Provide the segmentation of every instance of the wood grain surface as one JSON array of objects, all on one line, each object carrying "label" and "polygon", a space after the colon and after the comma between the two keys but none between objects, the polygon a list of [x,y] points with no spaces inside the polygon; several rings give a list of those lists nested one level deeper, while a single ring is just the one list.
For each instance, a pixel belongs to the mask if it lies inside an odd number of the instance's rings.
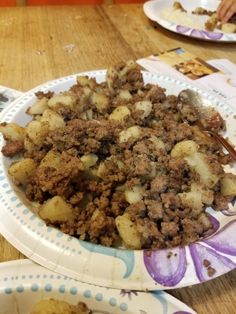
[{"label": "wood grain surface", "polygon": [[[46,81],[78,72],[106,68],[120,61],[126,61],[143,57],[169,49],[181,47],[206,60],[216,58],[226,58],[236,63],[236,44],[230,44],[207,42],[187,38],[165,30],[149,21],[144,14],[140,4],[125,5],[83,6],[66,6],[24,7],[0,8],[0,85],[8,86],[22,91],[26,91]],[[236,313],[236,270],[221,277],[200,285],[170,291],[170,293],[191,307],[199,314],[231,314]],[[0,236],[0,262],[23,258],[25,257],[9,244],[4,238]]]}]

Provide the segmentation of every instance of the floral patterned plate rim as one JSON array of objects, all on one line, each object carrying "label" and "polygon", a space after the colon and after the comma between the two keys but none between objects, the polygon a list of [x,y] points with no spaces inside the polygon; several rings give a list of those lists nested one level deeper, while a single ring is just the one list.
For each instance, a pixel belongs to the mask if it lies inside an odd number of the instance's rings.
[{"label": "floral patterned plate rim", "polygon": [[1,303],[0,313],[23,314],[30,313],[33,305],[42,299],[48,299],[52,298],[65,301],[71,304],[76,304],[83,301],[91,309],[93,314],[119,314],[123,313],[130,314],[152,314],[156,313],[163,314],[194,314],[195,312],[178,300],[165,292],[160,291],[156,291],[148,293],[122,289],[118,290],[95,286],[77,281],[64,276],[59,275],[29,260],[18,260],[0,264],[0,305]]},{"label": "floral patterned plate rim", "polygon": [[[179,34],[182,35],[202,40],[209,41],[213,41],[229,43],[236,42],[236,33],[225,33],[218,31],[208,31],[204,30],[204,24],[206,17],[200,17],[202,21],[202,29],[199,29],[199,27],[193,28],[182,24],[178,24],[170,21],[164,18],[161,13],[163,10],[171,8],[175,0],[155,0],[153,1],[147,1],[143,7],[145,15],[151,20],[156,22],[160,25],[166,29]],[[202,0],[191,1],[185,0],[180,0],[180,2],[186,10],[190,12],[197,7],[203,7],[209,10],[215,10],[220,2],[213,0],[206,1]]]},{"label": "floral patterned plate rim", "polygon": [[[204,282],[226,273],[236,268],[236,237],[235,233],[236,223],[236,208],[234,204],[230,204],[229,210],[224,212],[217,212],[212,209],[208,208],[214,227],[214,234],[208,234],[208,238],[188,246],[156,251],[135,251],[110,248],[82,241],[63,233],[55,228],[49,227],[32,211],[32,204],[25,198],[23,193],[13,185],[7,174],[7,170],[11,161],[1,154],[0,159],[0,232],[9,242],[30,259],[47,268],[63,275],[88,283],[111,288],[139,290],[159,290],[182,287]],[[203,96],[205,103],[210,103],[215,106],[225,119],[227,128],[226,136],[236,144],[236,133],[235,110],[206,92],[188,83],[163,75],[143,71],[144,83],[155,83],[165,88],[168,94],[178,94],[182,89],[190,88],[198,92]],[[45,83],[26,93],[1,112],[0,121],[15,122],[23,126],[30,118],[25,113],[26,109],[36,101],[35,91],[52,91],[57,92],[66,90],[75,83],[77,74]],[[106,70],[102,70],[78,74],[93,77],[99,82],[105,81]],[[5,141],[0,136],[0,148]],[[204,260],[209,261],[207,266]],[[235,171],[234,167],[231,171]]]}]

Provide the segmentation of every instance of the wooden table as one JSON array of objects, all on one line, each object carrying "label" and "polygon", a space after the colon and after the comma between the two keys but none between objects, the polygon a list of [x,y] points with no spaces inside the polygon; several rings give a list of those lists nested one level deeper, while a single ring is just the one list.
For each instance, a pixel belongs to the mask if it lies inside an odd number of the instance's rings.
[{"label": "wooden table", "polygon": [[[236,63],[236,44],[225,44],[204,42],[179,36],[152,24],[145,16],[142,10],[142,5],[110,5],[98,7],[87,6],[47,7],[28,7],[0,8],[0,84],[24,91],[46,81],[81,71],[105,68],[121,61],[133,60],[176,47],[181,47],[205,59],[216,58],[227,58]],[[169,291],[174,295],[199,313],[220,314],[231,314],[236,313],[236,270],[205,284]],[[22,258],[25,257],[9,244],[4,238],[0,236],[0,262]]]}]

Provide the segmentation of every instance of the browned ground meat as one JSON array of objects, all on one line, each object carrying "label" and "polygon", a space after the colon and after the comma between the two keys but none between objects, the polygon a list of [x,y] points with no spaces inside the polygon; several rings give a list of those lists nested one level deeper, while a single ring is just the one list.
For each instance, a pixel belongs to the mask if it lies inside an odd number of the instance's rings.
[{"label": "browned ground meat", "polygon": [[4,156],[11,157],[15,156],[15,155],[24,151],[24,143],[23,143],[20,141],[7,141],[7,142],[3,148],[2,147],[2,152]]},{"label": "browned ground meat", "polygon": [[[142,248],[159,248],[170,247],[195,241],[204,235],[204,232],[212,227],[211,221],[205,213],[205,208],[209,201],[202,201],[202,208],[193,208],[182,201],[181,195],[192,191],[192,183],[199,183],[199,173],[193,170],[184,158],[171,156],[171,152],[176,143],[186,140],[194,140],[198,146],[198,152],[205,154],[205,159],[212,172],[221,179],[224,173],[222,165],[231,162],[230,158],[224,154],[220,145],[212,138],[201,131],[195,123],[198,119],[198,114],[194,108],[174,95],[166,95],[164,89],[159,86],[151,84],[144,84],[140,70],[134,64],[127,69],[123,63],[108,71],[107,82],[99,84],[93,79],[88,80],[82,85],[78,82],[67,92],[74,97],[76,106],[67,107],[60,103],[54,110],[64,118],[65,126],[49,132],[42,145],[32,150],[28,150],[20,143],[8,141],[2,151],[5,156],[12,156],[24,150],[24,157],[31,158],[40,166],[25,188],[26,196],[33,201],[37,201],[41,204],[56,195],[61,196],[73,207],[74,219],[69,221],[49,223],[59,228],[64,232],[81,239],[108,246],[118,246],[121,240],[115,221],[116,217],[127,213],[135,225],[140,236]],[[229,198],[220,194],[220,184],[216,183],[210,190],[212,194],[212,206],[217,210],[222,210],[228,207]],[[60,163],[57,167],[39,164],[49,150],[60,155]],[[125,106],[130,113],[123,121],[109,119],[110,113],[121,106]],[[142,187],[141,196],[135,203],[129,202],[124,192],[135,186]],[[132,126],[140,126],[141,132],[139,136],[131,136],[125,142],[120,140],[121,132]],[[95,165],[86,168],[80,157],[93,153],[98,159]],[[107,102],[105,107],[96,106],[91,95],[103,94]],[[151,102],[151,108],[145,117],[145,110],[136,109],[136,104],[141,101]],[[51,99],[54,93],[37,92],[36,96],[40,99],[44,97]],[[121,97],[121,91],[125,96]]]}]

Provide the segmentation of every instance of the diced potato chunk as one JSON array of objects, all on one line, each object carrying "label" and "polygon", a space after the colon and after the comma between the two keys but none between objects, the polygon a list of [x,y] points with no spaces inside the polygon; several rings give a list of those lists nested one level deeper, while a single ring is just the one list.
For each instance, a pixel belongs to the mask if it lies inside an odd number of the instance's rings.
[{"label": "diced potato chunk", "polygon": [[106,167],[104,162],[100,162],[100,163],[97,170],[96,175],[101,178],[103,178],[104,174],[105,175],[107,167],[106,169]]},{"label": "diced potato chunk", "polygon": [[95,154],[91,154],[93,153],[85,155],[84,154],[81,158],[81,162],[82,161],[86,169],[91,167],[95,165],[98,160],[98,156]]},{"label": "diced potato chunk", "polygon": [[48,124],[44,123],[41,122],[37,120],[33,120],[27,125],[26,129],[26,133],[27,135],[34,145],[39,146],[41,146],[47,135],[49,131],[49,127]]},{"label": "diced potato chunk", "polygon": [[34,305],[32,311],[31,309],[31,314],[50,314],[54,313],[63,314],[67,314],[71,313],[70,305],[64,301],[58,301],[51,299],[47,300],[41,300]]},{"label": "diced potato chunk", "polygon": [[207,161],[204,154],[197,152],[184,158],[187,162],[190,167],[191,168],[198,173],[200,177],[200,181],[208,187],[210,188],[214,187],[219,180],[219,176],[215,174],[213,170]]},{"label": "diced potato chunk", "polygon": [[57,169],[59,169],[58,168],[60,164],[61,158],[61,154],[59,152],[52,150],[50,150],[41,161],[39,167],[51,167]]},{"label": "diced potato chunk", "polygon": [[50,109],[46,109],[44,112],[42,117],[40,121],[48,123],[49,127],[49,130],[52,131],[56,129],[65,127],[65,123],[63,117],[54,111]]},{"label": "diced potato chunk", "polygon": [[232,174],[228,173],[222,178],[221,182],[221,192],[223,196],[236,196],[236,176]]},{"label": "diced potato chunk", "polygon": [[119,94],[119,98],[124,100],[128,100],[127,101],[132,99],[132,97],[131,93],[127,90],[121,90]]},{"label": "diced potato chunk", "polygon": [[24,143],[24,147],[27,152],[33,152],[35,149],[36,151],[37,145],[35,145],[31,139],[27,136],[25,136]]},{"label": "diced potato chunk", "polygon": [[123,121],[124,123],[125,118],[130,115],[130,111],[127,106],[121,106],[117,107],[110,115],[109,118],[110,120],[114,120],[122,123]]},{"label": "diced potato chunk", "polygon": [[141,247],[141,238],[136,226],[131,220],[130,217],[128,213],[124,213],[122,216],[118,216],[115,220],[116,226],[120,236],[122,239],[125,245],[126,246],[131,249],[140,249]]},{"label": "diced potato chunk", "polygon": [[124,193],[125,193],[125,198],[128,203],[133,204],[138,202],[143,199],[142,192],[142,187],[139,185],[135,185],[137,186],[134,186],[130,189],[126,189]]},{"label": "diced potato chunk", "polygon": [[15,123],[1,123],[0,126],[0,131],[3,135],[5,140],[16,141],[22,141],[23,143],[25,132],[25,128],[22,127]]},{"label": "diced potato chunk", "polygon": [[72,208],[62,197],[58,196],[54,196],[54,197],[46,201],[41,207],[39,211],[39,215],[43,220],[48,219],[51,223],[58,222],[64,222],[70,220],[74,218],[74,214]]},{"label": "diced potato chunk", "polygon": [[178,194],[180,198],[182,203],[184,206],[192,208],[200,212],[202,210],[203,206],[203,204],[201,198],[201,194],[194,191],[189,191],[191,192],[180,193]]},{"label": "diced potato chunk", "polygon": [[198,147],[197,143],[191,140],[185,140],[176,144],[173,148],[171,152],[171,157],[175,158],[179,158],[187,156],[193,154],[198,151]]},{"label": "diced potato chunk", "polygon": [[155,136],[151,136],[149,139],[154,143],[157,149],[163,149],[163,150],[165,149],[165,145],[162,139]]},{"label": "diced potato chunk", "polygon": [[37,165],[34,160],[29,158],[25,158],[12,164],[8,170],[9,175],[10,175],[14,182],[18,185],[26,186],[34,175],[36,171]]},{"label": "diced potato chunk", "polygon": [[111,67],[112,68],[108,68],[106,75],[106,80],[108,87],[111,92],[113,92],[113,84],[115,80],[118,76],[119,75],[117,71],[116,72],[115,68]]},{"label": "diced potato chunk", "polygon": [[191,185],[191,191],[189,192],[182,193],[178,194],[180,198],[182,203],[184,206],[192,208],[200,212],[203,208],[203,204],[210,205],[212,204],[214,199],[214,195],[212,191],[202,184],[198,182],[193,182]]},{"label": "diced potato chunk", "polygon": [[45,300],[41,300],[34,305],[32,310],[31,310],[30,314],[73,314],[71,313],[78,314],[89,314],[90,312],[89,308],[83,303],[82,305],[82,302],[77,305],[71,305],[68,303],[64,301],[60,300],[48,299],[43,299]]},{"label": "diced potato chunk", "polygon": [[32,106],[27,109],[27,113],[30,115],[39,115],[43,114],[43,113],[48,107],[48,99],[45,97],[42,98],[37,100]]},{"label": "diced potato chunk", "polygon": [[84,86],[89,86],[91,88],[95,87],[96,83],[94,79],[90,78],[87,76],[77,76],[76,81],[77,79],[77,81],[80,85],[86,87]]},{"label": "diced potato chunk", "polygon": [[119,139],[119,140],[121,143],[126,142],[131,138],[139,139],[138,138],[140,137],[141,133],[141,128],[138,126],[133,126],[129,128],[120,132]]},{"label": "diced potato chunk", "polygon": [[91,219],[91,221],[93,221],[97,219],[101,213],[99,209],[96,209],[93,213]]},{"label": "diced potato chunk", "polygon": [[212,204],[214,199],[214,195],[213,191],[208,188],[199,182],[193,182],[191,185],[191,191],[198,193],[201,195],[201,199],[203,203],[207,205],[211,205]]},{"label": "diced potato chunk", "polygon": [[92,104],[94,104],[98,111],[101,112],[102,112],[107,109],[109,103],[109,99],[105,94],[99,93],[93,93],[91,99]]},{"label": "diced potato chunk", "polygon": [[236,25],[233,23],[222,23],[221,26],[221,30],[226,33],[236,33]]},{"label": "diced potato chunk", "polygon": [[59,95],[54,95],[53,97],[49,99],[48,103],[48,107],[52,109],[56,109],[57,107],[61,105],[68,108],[73,109],[75,104],[75,102],[74,98],[70,95],[57,94]]},{"label": "diced potato chunk", "polygon": [[152,103],[149,101],[138,101],[140,102],[136,102],[135,105],[134,104],[136,110],[140,110],[143,111],[142,116],[140,117],[144,118],[148,117],[150,114],[152,110]]},{"label": "diced potato chunk", "polygon": [[93,118],[93,111],[90,109],[88,109],[88,110],[84,112],[81,116],[82,119],[87,120],[92,120]]}]

